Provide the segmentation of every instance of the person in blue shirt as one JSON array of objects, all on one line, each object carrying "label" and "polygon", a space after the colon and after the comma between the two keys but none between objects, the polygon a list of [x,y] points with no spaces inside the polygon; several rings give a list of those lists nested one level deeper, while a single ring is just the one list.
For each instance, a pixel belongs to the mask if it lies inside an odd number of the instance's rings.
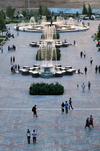
[{"label": "person in blue shirt", "polygon": [[69,107],[67,100],[65,103],[65,107],[66,115],[68,112],[68,105]]}]

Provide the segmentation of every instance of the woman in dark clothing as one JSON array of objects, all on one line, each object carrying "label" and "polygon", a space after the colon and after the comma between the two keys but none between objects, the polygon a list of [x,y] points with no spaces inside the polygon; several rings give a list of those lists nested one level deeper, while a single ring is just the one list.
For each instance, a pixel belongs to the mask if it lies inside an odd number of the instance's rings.
[{"label": "woman in dark clothing", "polygon": [[88,117],[86,120],[85,130],[87,126],[89,129],[90,127],[90,122]]},{"label": "woman in dark clothing", "polygon": [[72,105],[72,101],[70,97],[69,102],[69,110],[70,108],[73,109]]},{"label": "woman in dark clothing", "polygon": [[64,113],[64,105],[65,107],[64,103],[63,101],[61,105],[62,113]]},{"label": "woman in dark clothing", "polygon": [[27,135],[28,144],[30,144],[30,136],[31,138],[30,130],[28,128],[27,132],[26,136]]}]

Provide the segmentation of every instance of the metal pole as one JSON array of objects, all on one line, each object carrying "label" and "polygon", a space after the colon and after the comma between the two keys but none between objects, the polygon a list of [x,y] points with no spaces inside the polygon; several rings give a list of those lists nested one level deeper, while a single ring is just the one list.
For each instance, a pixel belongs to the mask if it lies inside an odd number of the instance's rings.
[{"label": "metal pole", "polygon": [[30,16],[30,0],[28,0],[28,13]]}]

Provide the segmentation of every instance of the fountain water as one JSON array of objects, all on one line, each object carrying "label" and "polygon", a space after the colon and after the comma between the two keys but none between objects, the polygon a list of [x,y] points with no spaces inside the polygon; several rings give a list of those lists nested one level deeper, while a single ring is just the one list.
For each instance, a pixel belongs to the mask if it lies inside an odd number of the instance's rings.
[{"label": "fountain water", "polygon": [[[53,22],[53,26],[54,24],[56,28],[54,29],[58,32],[66,32],[79,31],[83,31],[89,29],[89,26],[88,25],[84,25],[77,23],[74,22],[76,21],[72,18],[67,19],[69,20],[65,20],[61,17],[57,17],[57,21],[55,22]],[[44,26],[47,26],[51,24],[48,22],[46,22],[46,18],[44,15],[42,18],[42,22],[38,24],[38,23],[35,22],[35,18],[33,17],[32,16],[29,22],[30,23],[21,23],[19,26],[18,24],[18,29],[19,31],[23,31],[38,32],[42,32],[42,28],[43,30]],[[17,29],[16,25],[14,28]],[[26,30],[23,30],[24,29]]]},{"label": "fountain water", "polygon": [[44,33],[45,38],[44,42],[40,44],[38,52],[38,59],[41,60],[42,60],[41,71],[41,75],[43,76],[44,74],[47,78],[48,74],[49,76],[53,76],[54,72],[53,68],[54,66],[52,63],[53,60],[57,60],[57,55],[55,46],[55,42],[53,40],[53,35],[55,32],[55,26],[45,26],[43,30],[43,35]]}]

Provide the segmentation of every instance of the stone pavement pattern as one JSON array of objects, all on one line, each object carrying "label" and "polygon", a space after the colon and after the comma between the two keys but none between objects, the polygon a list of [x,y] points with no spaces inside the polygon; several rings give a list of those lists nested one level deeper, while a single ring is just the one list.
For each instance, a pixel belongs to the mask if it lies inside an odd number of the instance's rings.
[{"label": "stone pavement pattern", "polygon": [[[72,76],[65,76],[61,78],[53,78],[49,79],[37,78],[33,78],[30,76],[23,76],[20,74],[16,74],[12,75],[10,71],[10,57],[15,55],[16,59],[15,63],[21,65],[21,67],[26,65],[31,67],[35,64],[41,64],[35,60],[35,56],[38,48],[33,48],[29,46],[29,43],[33,41],[39,41],[41,33],[35,33],[19,32],[19,37],[13,29],[13,25],[9,25],[11,29],[11,32],[15,34],[15,38],[10,38],[10,42],[8,40],[4,46],[4,53],[0,55],[0,63],[1,67],[0,72],[0,116],[1,114],[0,123],[0,150],[3,151],[61,151],[100,151],[100,73],[95,74],[95,65],[100,65],[100,54],[97,50],[96,45],[91,36],[91,35],[97,31],[98,26],[100,22],[98,21],[90,21],[90,30],[84,32],[80,32],[64,33],[60,34],[60,40],[63,42],[65,38],[69,43],[73,43],[74,40],[76,40],[77,45],[66,48],[61,48],[61,52],[62,56],[60,61],[56,62],[65,66],[70,65],[77,70],[80,69],[83,73],[85,65],[88,68],[87,75],[83,74],[75,74]],[[65,87],[65,93],[60,96],[29,96],[29,86],[34,82],[46,82],[50,83],[54,82],[58,82]],[[62,114],[61,111],[60,106],[62,102],[68,101],[70,97],[72,98],[74,110],[70,110],[68,114]],[[37,144],[32,144],[32,137],[31,140],[31,144],[27,144],[26,132],[29,127],[31,133],[34,128],[37,133]],[[86,118],[92,114],[94,118],[94,129],[89,130],[84,128]],[[33,119],[31,109],[36,103],[38,110],[38,117]],[[18,49],[14,52],[8,52],[8,45],[12,46],[14,44]],[[80,57],[80,51],[86,51],[87,54],[85,59]],[[81,89],[81,84],[84,82],[86,85],[86,89],[84,94]],[[91,81],[91,90],[89,91],[87,87],[88,81]],[[90,65],[89,60],[92,55],[93,59],[93,66]],[[77,90],[77,84],[79,84],[79,88]]]}]

